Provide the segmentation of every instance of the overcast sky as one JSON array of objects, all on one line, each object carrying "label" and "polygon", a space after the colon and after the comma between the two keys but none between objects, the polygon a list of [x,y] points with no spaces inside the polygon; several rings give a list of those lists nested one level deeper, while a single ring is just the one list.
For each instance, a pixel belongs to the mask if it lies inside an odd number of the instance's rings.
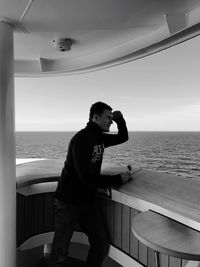
[{"label": "overcast sky", "polygon": [[[179,45],[145,58],[115,67],[95,72],[79,75],[42,78],[15,78],[16,116],[16,131],[75,131],[85,126],[88,120],[88,116],[90,105],[97,101],[102,101],[107,103],[112,106],[114,110],[121,110],[127,122],[129,131],[200,131],[200,42],[200,38],[198,37]],[[116,129],[114,125],[112,130]]]}]

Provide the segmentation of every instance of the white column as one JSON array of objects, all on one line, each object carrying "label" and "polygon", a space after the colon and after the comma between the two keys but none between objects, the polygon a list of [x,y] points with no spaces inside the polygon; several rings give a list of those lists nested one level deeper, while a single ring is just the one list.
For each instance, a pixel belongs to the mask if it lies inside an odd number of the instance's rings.
[{"label": "white column", "polygon": [[14,101],[14,69],[13,34],[13,27],[7,23],[0,22],[0,267],[12,267],[16,266],[16,180],[15,157],[15,132]]}]

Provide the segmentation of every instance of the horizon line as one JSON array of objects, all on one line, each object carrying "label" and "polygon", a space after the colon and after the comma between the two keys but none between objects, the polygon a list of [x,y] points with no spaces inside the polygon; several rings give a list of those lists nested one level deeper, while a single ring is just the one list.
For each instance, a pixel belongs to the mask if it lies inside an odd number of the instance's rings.
[{"label": "horizon line", "polygon": [[[200,130],[128,130],[128,132],[200,132]],[[61,131],[57,130],[41,130],[43,131],[35,130],[17,130],[14,132],[59,132],[57,133],[62,132],[77,132],[80,130],[59,130]],[[116,131],[109,131],[112,132],[118,132]]]}]

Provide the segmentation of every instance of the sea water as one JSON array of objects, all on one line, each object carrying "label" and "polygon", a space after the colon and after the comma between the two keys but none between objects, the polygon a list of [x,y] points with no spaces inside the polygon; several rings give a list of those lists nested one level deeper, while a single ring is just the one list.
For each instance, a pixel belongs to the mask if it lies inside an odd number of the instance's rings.
[{"label": "sea water", "polygon": [[[104,153],[104,162],[114,164],[112,165],[121,166],[131,164],[135,167],[150,170],[165,172],[192,178],[200,178],[200,132],[129,132],[129,140],[123,144],[107,148]],[[76,132],[16,132],[16,158],[38,158],[61,159],[65,160],[70,139]]]}]

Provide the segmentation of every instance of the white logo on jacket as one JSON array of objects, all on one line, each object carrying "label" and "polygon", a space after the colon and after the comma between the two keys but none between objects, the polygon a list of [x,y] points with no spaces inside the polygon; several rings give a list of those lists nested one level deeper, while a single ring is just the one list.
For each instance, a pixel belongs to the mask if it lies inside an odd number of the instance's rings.
[{"label": "white logo on jacket", "polygon": [[95,162],[102,160],[103,155],[104,151],[104,145],[102,144],[98,145],[95,145],[93,151],[92,158],[91,162],[93,163],[97,163]]}]

